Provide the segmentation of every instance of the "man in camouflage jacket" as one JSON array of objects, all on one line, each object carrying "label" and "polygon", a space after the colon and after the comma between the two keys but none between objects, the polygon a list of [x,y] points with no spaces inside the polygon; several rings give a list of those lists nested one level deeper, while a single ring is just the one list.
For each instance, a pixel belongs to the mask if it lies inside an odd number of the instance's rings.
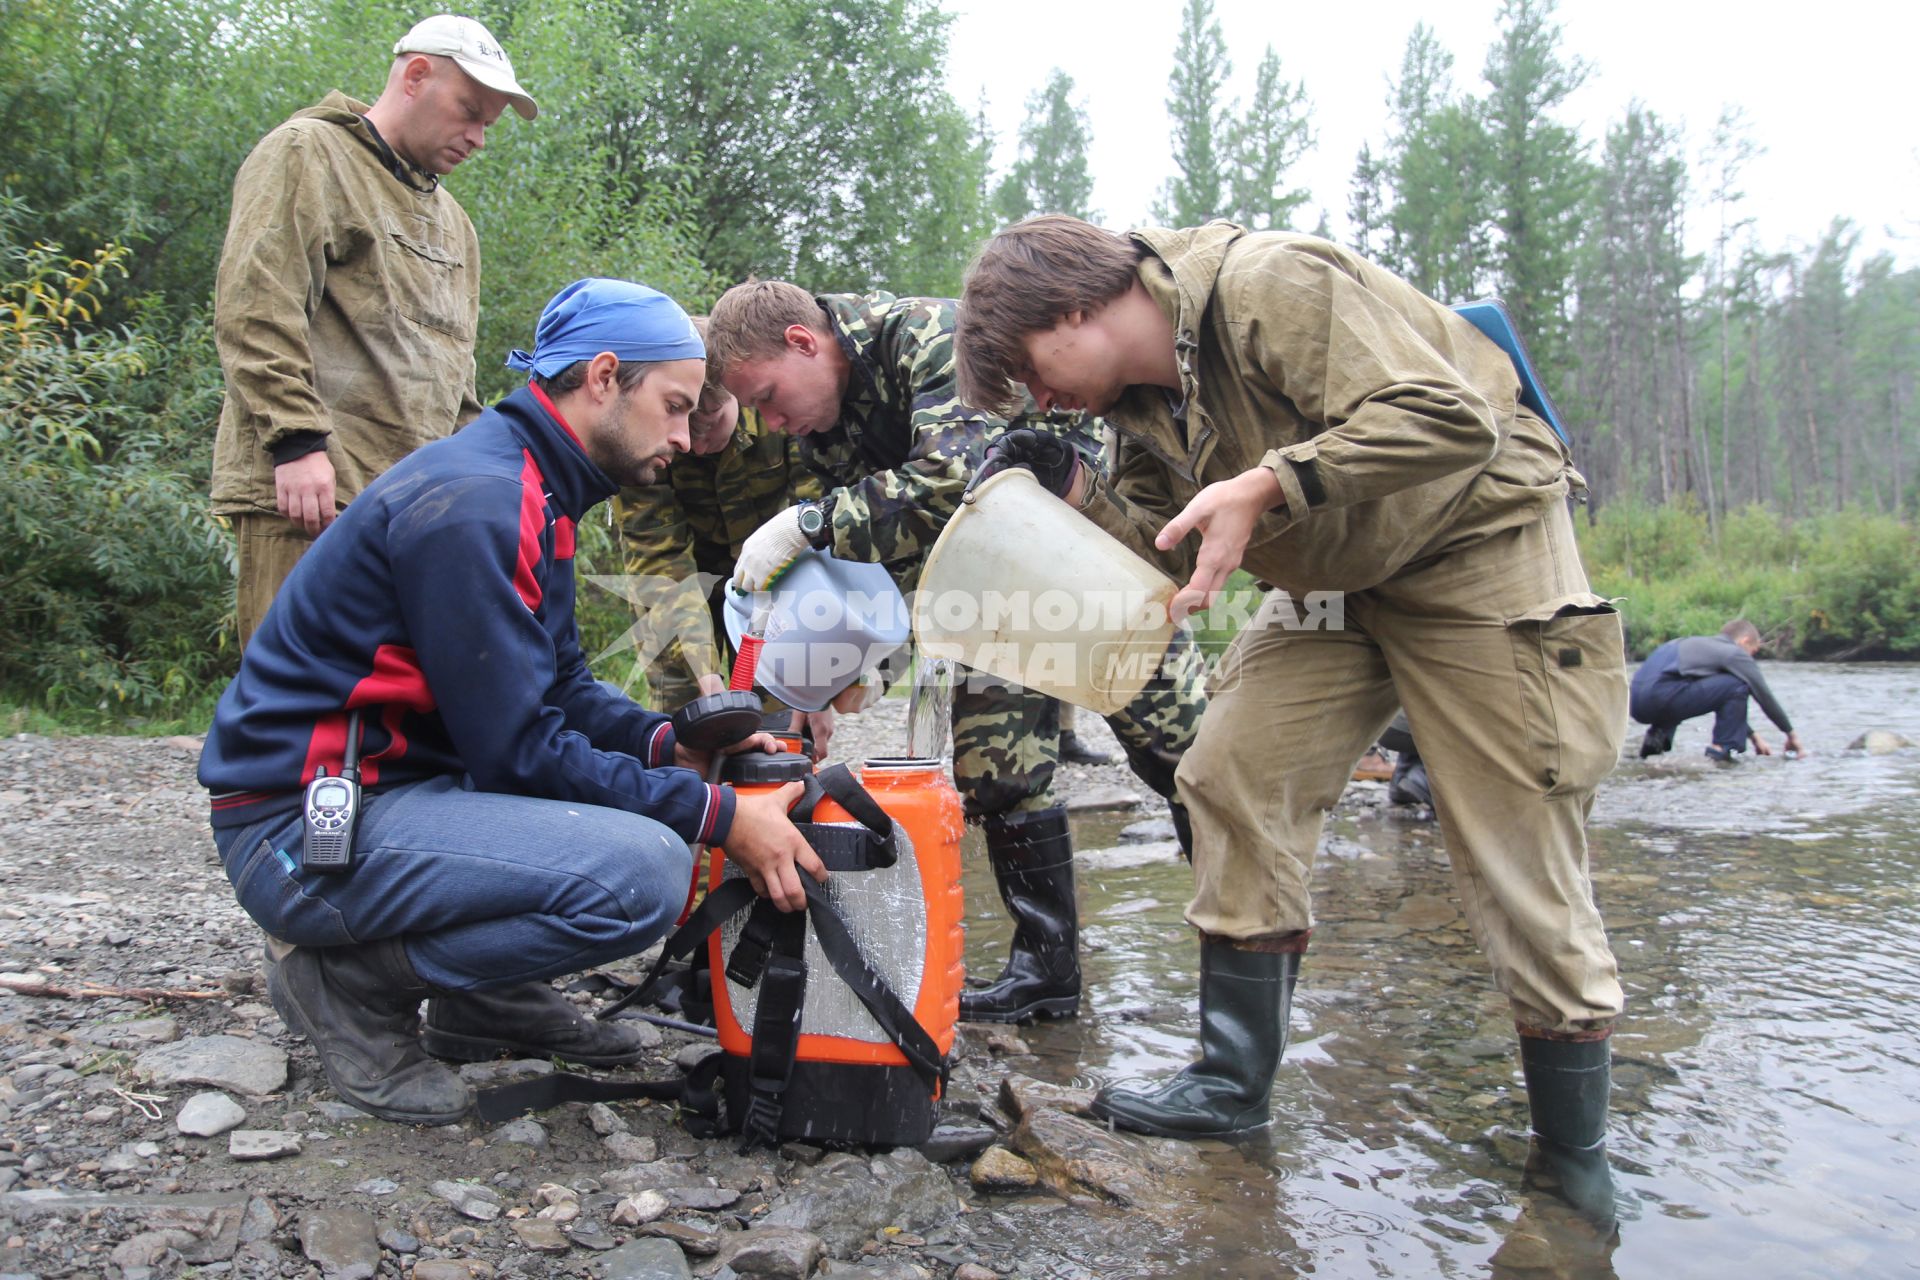
[{"label": "man in camouflage jacket", "polygon": [[[798,439],[801,462],[823,485],[817,534],[801,538],[798,507],[775,514],[744,546],[734,579],[745,589],[760,590],[808,543],[839,558],[885,563],[904,592],[915,586],[925,557],[957,506],[988,441],[1007,429],[1007,419],[962,404],[956,390],[953,338],[957,309],[952,299],[810,294],[783,281],[753,281],[727,291],[708,320],[709,372],[774,431]],[[1010,959],[1002,978],[961,998],[963,1018],[1014,1022],[1077,1013],[1080,993],[1070,831],[1050,785],[1059,760],[1059,703],[974,673],[957,685],[953,702],[954,776],[969,820],[982,822],[1000,893],[1016,924]],[[1175,798],[1174,771],[1196,729],[1202,706],[1198,667],[1183,643],[1141,697],[1109,720],[1136,775],[1171,802],[1177,826],[1184,832],[1184,810]],[[1022,423],[1067,436],[1080,429],[1077,416]]]},{"label": "man in camouflage jacket", "polygon": [[[715,608],[719,586],[731,577],[745,539],[767,519],[798,501],[820,498],[824,491],[817,477],[804,470],[796,439],[767,430],[756,413],[732,410],[730,397],[714,413],[725,409],[729,423],[701,432],[696,421],[692,452],[676,458],[656,485],[626,489],[616,501],[626,571],[636,582],[635,607],[645,634],[644,648],[655,651],[647,667],[648,704],[668,713],[703,693],[724,688],[732,656]],[[703,392],[701,411],[708,410],[708,393]]]}]

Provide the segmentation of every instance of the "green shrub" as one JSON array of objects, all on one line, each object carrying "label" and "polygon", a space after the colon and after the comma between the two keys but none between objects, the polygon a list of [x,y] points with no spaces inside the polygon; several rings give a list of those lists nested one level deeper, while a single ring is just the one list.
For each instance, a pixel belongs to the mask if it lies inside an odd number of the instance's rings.
[{"label": "green shrub", "polygon": [[10,642],[0,653],[0,683],[14,696],[51,710],[151,714],[204,700],[206,689],[232,666],[230,550],[226,533],[208,513],[204,493],[219,371],[204,324],[165,325],[136,306],[131,324],[118,329],[91,327],[112,281],[126,275],[127,248],[109,243],[86,257],[68,258],[58,245],[24,242],[17,232],[27,215],[17,201],[0,200],[0,623]]},{"label": "green shrub", "polygon": [[1807,632],[1803,648],[1809,655],[1833,657],[1907,657],[1920,655],[1920,540],[1913,529],[1890,517],[1850,510],[1815,521],[1808,556],[1810,588]]}]

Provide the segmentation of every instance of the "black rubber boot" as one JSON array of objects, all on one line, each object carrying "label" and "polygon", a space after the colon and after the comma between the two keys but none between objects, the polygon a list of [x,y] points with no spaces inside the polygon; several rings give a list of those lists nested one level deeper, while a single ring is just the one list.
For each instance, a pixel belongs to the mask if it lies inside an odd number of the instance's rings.
[{"label": "black rubber boot", "polygon": [[349,947],[292,948],[269,967],[268,990],[271,1002],[289,1029],[305,1037],[313,1045],[330,1085],[343,1100],[377,1117],[407,1123],[438,1125],[459,1121],[471,1109],[472,1094],[454,1072],[426,1055],[419,1041],[419,1004],[432,990],[416,976],[399,938]]},{"label": "black rubber boot", "polygon": [[428,1001],[422,1040],[427,1052],[439,1058],[466,1062],[486,1061],[505,1055],[524,1057],[556,1057],[588,1066],[618,1066],[638,1062],[644,1053],[636,1027],[619,1021],[597,1021],[579,1012],[569,1000],[544,981],[532,981],[492,990],[437,993]]},{"label": "black rubber boot", "polygon": [[1172,1138],[1218,1137],[1261,1128],[1269,1124],[1272,1082],[1285,1048],[1291,1000],[1299,968],[1300,953],[1278,954],[1240,950],[1224,939],[1202,935],[1200,993],[1200,1059],[1155,1088],[1102,1088],[1092,1103],[1093,1114],[1122,1128]]},{"label": "black rubber boot", "polygon": [[1193,837],[1190,814],[1185,805],[1177,800],[1169,800],[1169,807],[1171,820],[1183,859],[1191,865],[1193,859]]},{"label": "black rubber boot", "polygon": [[1611,1229],[1615,1220],[1615,1192],[1604,1145],[1609,1103],[1611,1040],[1568,1042],[1521,1035],[1520,1050],[1539,1161],[1554,1182],[1559,1196],[1598,1228]]},{"label": "black rubber boot", "polygon": [[960,1016],[964,1021],[1018,1023],[1041,1017],[1070,1017],[1078,1013],[1081,985],[1077,951],[1077,906],[1075,898],[1071,834],[1064,807],[1055,807],[1040,811],[989,818],[985,824],[987,851],[1001,897],[1015,925],[1007,966],[997,980],[980,989],[961,991]]},{"label": "black rubber boot", "polygon": [[1059,744],[1060,757],[1063,761],[1085,765],[1109,765],[1117,763],[1117,756],[1091,746],[1072,729],[1062,731]]},{"label": "black rubber boot", "polygon": [[1415,754],[1404,752],[1398,755],[1392,777],[1389,782],[1387,795],[1390,803],[1405,806],[1431,806],[1432,802],[1429,780],[1424,762]]}]

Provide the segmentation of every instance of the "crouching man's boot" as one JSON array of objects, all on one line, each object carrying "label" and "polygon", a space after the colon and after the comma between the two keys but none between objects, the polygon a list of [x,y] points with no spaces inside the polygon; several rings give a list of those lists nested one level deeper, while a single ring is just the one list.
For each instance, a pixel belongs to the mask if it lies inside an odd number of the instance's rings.
[{"label": "crouching man's boot", "polygon": [[423,1043],[428,1054],[464,1063],[486,1061],[505,1055],[525,1057],[556,1057],[588,1066],[619,1066],[637,1062],[644,1053],[639,1034],[634,1026],[617,1021],[597,1021],[579,1012],[574,1005],[545,981],[532,981],[491,990],[436,993],[427,1003]]},{"label": "crouching man's boot", "polygon": [[457,1122],[469,1111],[473,1096],[456,1074],[424,1053],[419,1040],[419,1004],[432,990],[415,974],[400,938],[346,947],[296,947],[279,956],[269,969],[268,990],[271,1002],[289,1029],[305,1037],[314,1047],[330,1085],[343,1100],[376,1117],[407,1123],[436,1125]]},{"label": "crouching man's boot", "polygon": [[1218,1137],[1262,1127],[1269,1123],[1272,1082],[1286,1045],[1290,1005],[1306,935],[1301,933],[1279,942],[1294,949],[1284,952],[1242,950],[1223,938],[1202,934],[1200,984],[1201,1058],[1155,1088],[1129,1089],[1111,1087],[1101,1090],[1092,1102],[1092,1113],[1125,1129],[1172,1138]]},{"label": "crouching man's boot", "polygon": [[1521,1034],[1521,1058],[1539,1160],[1529,1162],[1530,1169],[1543,1166],[1557,1184],[1559,1196],[1601,1230],[1611,1229],[1615,1221],[1615,1191],[1604,1147],[1609,1102],[1611,1048],[1610,1039],[1576,1042],[1553,1040]]},{"label": "crouching man's boot", "polygon": [[964,1021],[1025,1022],[1037,1017],[1068,1017],[1078,1013],[1081,985],[1077,951],[1077,906],[1075,898],[1071,834],[1064,807],[992,817],[984,825],[988,853],[1001,898],[1015,925],[1007,966],[997,980],[980,989],[961,992],[960,1017]]}]

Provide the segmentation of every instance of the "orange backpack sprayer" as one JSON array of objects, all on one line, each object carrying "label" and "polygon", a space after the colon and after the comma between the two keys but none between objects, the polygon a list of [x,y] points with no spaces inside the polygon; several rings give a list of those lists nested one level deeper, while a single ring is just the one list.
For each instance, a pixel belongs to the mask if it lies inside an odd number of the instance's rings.
[{"label": "orange backpack sprayer", "polygon": [[[599,1016],[606,1017],[649,993],[668,963],[687,958],[704,941],[713,975],[713,1013],[722,1052],[702,1066],[718,1076],[715,1129],[743,1133],[742,1150],[787,1139],[877,1145],[917,1145],[932,1133],[954,1039],[964,955],[959,845],[964,828],[960,800],[937,759],[870,759],[856,772],[840,764],[816,772],[806,754],[793,750],[717,755],[761,728],[761,700],[750,690],[757,643],[743,642],[729,691],[697,698],[674,716],[677,741],[716,753],[717,775],[744,798],[802,780],[806,789],[790,816],[829,870],[824,886],[803,875],[807,909],[788,913],[755,896],[743,872],[718,848],[712,850],[705,898],[672,935],[648,980]],[[697,1104],[703,1080],[691,1082],[684,1100]]]}]

